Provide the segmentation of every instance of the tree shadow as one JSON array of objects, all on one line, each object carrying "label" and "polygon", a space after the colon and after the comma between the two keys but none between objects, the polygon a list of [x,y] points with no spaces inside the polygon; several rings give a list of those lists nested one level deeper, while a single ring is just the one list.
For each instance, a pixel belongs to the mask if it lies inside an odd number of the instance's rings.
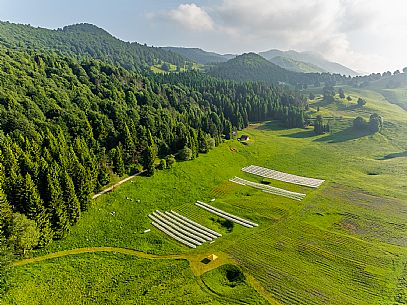
[{"label": "tree shadow", "polygon": [[407,157],[407,149],[406,151],[397,153],[392,153],[377,159],[378,160],[387,160],[397,158],[403,157]]},{"label": "tree shadow", "polygon": [[315,142],[319,142],[336,143],[344,142],[360,138],[370,135],[372,134],[369,130],[355,130],[351,127],[348,128],[339,132],[322,137],[314,140]]},{"label": "tree shadow", "polygon": [[262,124],[256,127],[257,130],[268,130],[277,131],[284,130],[288,129],[283,125],[283,123],[276,121],[271,121],[264,124]]},{"label": "tree shadow", "polygon": [[283,137],[294,138],[308,138],[315,137],[316,135],[314,131],[309,129],[307,130],[306,130],[290,134],[286,135],[283,135]]}]

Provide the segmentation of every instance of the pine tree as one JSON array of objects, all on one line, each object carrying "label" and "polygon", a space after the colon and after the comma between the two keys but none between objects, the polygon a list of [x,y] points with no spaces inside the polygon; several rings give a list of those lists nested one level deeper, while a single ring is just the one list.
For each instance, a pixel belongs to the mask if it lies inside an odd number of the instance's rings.
[{"label": "pine tree", "polygon": [[202,153],[207,153],[209,150],[207,143],[207,141],[204,132],[201,130],[199,130],[198,135],[198,142],[199,152]]},{"label": "pine tree", "polygon": [[53,235],[50,223],[49,216],[45,208],[44,203],[39,194],[38,189],[31,178],[31,175],[27,173],[25,177],[23,191],[23,199],[26,204],[26,216],[30,219],[35,221],[39,230],[41,235],[40,237],[39,244],[41,246],[45,246],[51,242]]},{"label": "pine tree", "polygon": [[72,180],[68,173],[64,171],[61,178],[61,184],[63,191],[63,198],[67,213],[70,225],[73,225],[78,222],[81,214],[81,208],[80,203],[77,197],[75,192],[75,188]]},{"label": "pine tree", "polygon": [[117,175],[121,177],[122,176],[125,174],[125,166],[123,161],[122,150],[121,144],[119,143],[114,152],[113,161],[114,168]]},{"label": "pine tree", "polygon": [[69,221],[66,209],[64,205],[63,198],[63,194],[59,180],[58,172],[59,168],[55,162],[53,165],[49,167],[46,179],[46,202],[48,207],[52,213],[51,223],[55,238],[62,238],[69,229]]},{"label": "pine tree", "polygon": [[148,131],[147,143],[147,147],[144,156],[144,167],[146,171],[146,175],[149,176],[153,176],[155,171],[155,161],[157,154],[157,148],[150,131]]},{"label": "pine tree", "polygon": [[92,191],[91,189],[92,187],[89,182],[88,180],[88,176],[84,168],[80,162],[76,159],[73,166],[74,168],[72,179],[74,184],[77,197],[80,203],[81,211],[86,211],[90,205],[90,195]]},{"label": "pine tree", "polygon": [[[7,228],[9,225],[12,219],[13,213],[11,205],[10,205],[4,192],[3,193],[2,185],[4,181],[4,177],[2,164],[0,162],[0,238],[5,235]],[[0,152],[0,158],[1,156],[1,150]]]}]

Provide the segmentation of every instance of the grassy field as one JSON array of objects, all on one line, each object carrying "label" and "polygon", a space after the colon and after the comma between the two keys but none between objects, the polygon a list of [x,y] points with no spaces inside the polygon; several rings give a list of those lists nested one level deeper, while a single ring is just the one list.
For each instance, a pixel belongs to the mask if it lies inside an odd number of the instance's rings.
[{"label": "grassy field", "polygon": [[[337,117],[332,121],[333,133],[316,137],[311,129],[283,129],[275,122],[250,125],[243,133],[251,136],[248,146],[235,141],[227,141],[219,147],[191,162],[180,162],[172,169],[158,172],[153,178],[139,177],[108,194],[99,197],[66,239],[55,242],[48,248],[35,252],[36,256],[63,250],[87,247],[121,247],[158,255],[181,255],[190,261],[168,260],[155,261],[110,254],[82,254],[72,257],[68,256],[17,267],[13,280],[14,286],[5,298],[6,304],[47,304],[70,303],[71,298],[86,300],[91,304],[161,304],[183,303],[190,304],[230,304],[237,303],[262,304],[267,300],[273,304],[392,304],[407,304],[407,119],[406,112],[396,105],[390,104],[379,93],[345,88],[346,94],[352,95],[353,103],[338,103],[327,105],[317,99],[311,106],[311,112],[320,106],[321,115]],[[150,225],[147,215],[158,208],[163,211],[172,209],[223,234],[212,244],[206,244],[196,249],[188,249],[159,232]],[[300,202],[264,193],[259,190],[227,182],[235,176],[259,182],[263,179],[241,172],[241,167],[254,164],[287,172],[327,180],[319,189],[312,189],[270,180],[271,185],[308,194],[304,200]],[[211,204],[228,212],[258,223],[259,227],[248,229],[236,224],[230,232],[220,224],[217,217],[194,205],[195,200],[209,201],[215,199]],[[366,118],[375,111],[384,116],[385,128],[381,133],[373,135],[353,132],[350,128],[353,118],[360,115]],[[199,260],[212,253],[217,254],[224,266],[208,271]],[[245,276],[237,282],[230,281],[226,275],[231,265],[239,266]],[[366,106],[361,108],[354,106],[359,95],[367,100]],[[166,289],[161,300],[160,289]],[[144,229],[152,229],[149,233],[143,234]],[[73,287],[74,292],[70,293],[68,287]],[[147,289],[146,295],[139,294]],[[151,291],[145,287],[155,287]]]}]

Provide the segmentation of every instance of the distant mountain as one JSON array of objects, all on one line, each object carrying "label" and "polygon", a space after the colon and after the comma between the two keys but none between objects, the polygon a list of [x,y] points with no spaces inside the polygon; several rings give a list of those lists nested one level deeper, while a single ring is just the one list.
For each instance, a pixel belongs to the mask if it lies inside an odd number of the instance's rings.
[{"label": "distant mountain", "polygon": [[277,57],[282,57],[296,61],[301,62],[315,66],[324,71],[331,73],[337,73],[343,75],[347,75],[356,76],[360,74],[340,64],[333,62],[328,61],[320,55],[312,52],[299,52],[291,50],[289,51],[283,51],[274,49],[269,51],[258,53],[263,57],[270,61]]},{"label": "distant mountain", "polygon": [[293,83],[295,79],[302,78],[301,74],[286,70],[277,65],[274,64],[257,54],[253,53],[246,53],[224,63],[220,63],[209,70],[209,74],[213,76],[225,79],[244,81],[263,81],[269,83],[275,83],[282,82]]},{"label": "distant mountain", "polygon": [[236,55],[228,54],[222,55],[214,52],[210,52],[197,48],[170,47],[162,47],[162,49],[168,50],[187,58],[192,61],[201,64],[205,65],[225,62],[237,56]]},{"label": "distant mountain", "polygon": [[269,61],[287,70],[294,71],[292,72],[311,73],[321,73],[328,72],[323,69],[319,67],[312,64],[300,61],[295,60],[287,57],[280,56],[272,57]]},{"label": "distant mountain", "polygon": [[122,41],[116,38],[104,30],[92,24],[79,24],[67,26],[61,29],[53,30],[41,28],[37,28],[27,25],[15,24],[7,22],[0,22],[0,44],[10,48],[23,48],[40,49],[58,51],[69,55],[82,56],[88,56],[122,66],[123,68],[134,70],[147,69],[151,66],[161,61],[181,66],[184,64],[187,59],[178,54],[160,48],[150,47],[135,42],[131,43]]}]

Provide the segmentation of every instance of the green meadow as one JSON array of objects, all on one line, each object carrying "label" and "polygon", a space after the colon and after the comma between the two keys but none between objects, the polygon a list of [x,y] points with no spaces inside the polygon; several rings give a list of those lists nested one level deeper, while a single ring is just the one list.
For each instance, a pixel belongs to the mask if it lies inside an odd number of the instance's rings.
[{"label": "green meadow", "polygon": [[[345,88],[346,95],[352,95],[352,102],[339,102],[327,105],[318,97],[311,104],[310,111],[331,117],[332,133],[316,136],[312,129],[284,129],[276,122],[265,122],[251,125],[238,134],[249,134],[250,140],[244,144],[234,140],[227,141],[207,154],[201,154],[196,160],[178,163],[171,169],[158,171],[154,177],[138,177],[109,193],[98,198],[66,238],[32,254],[37,257],[60,251],[81,248],[114,247],[132,249],[164,258],[152,259],[111,252],[83,253],[46,260],[16,267],[12,279],[13,284],[4,300],[5,304],[303,304],[361,304],[407,304],[407,114],[399,106],[389,103],[381,94],[368,91]],[[212,243],[206,243],[196,249],[189,249],[154,228],[146,216],[157,209],[164,211],[173,210],[224,235]],[[241,172],[241,168],[253,164],[294,174],[326,180],[319,189],[313,189],[262,178]],[[221,209],[259,224],[256,228],[249,229],[235,224],[232,229],[225,228],[216,216],[194,205],[196,200],[208,202]],[[306,194],[303,202],[264,193],[259,190],[229,182],[235,176]],[[351,130],[352,121],[357,115],[367,119],[375,111],[384,116],[384,130],[374,135]],[[205,265],[200,260],[213,253],[219,256],[218,260]],[[357,97],[366,98],[367,104],[362,108],[356,106]]]}]

